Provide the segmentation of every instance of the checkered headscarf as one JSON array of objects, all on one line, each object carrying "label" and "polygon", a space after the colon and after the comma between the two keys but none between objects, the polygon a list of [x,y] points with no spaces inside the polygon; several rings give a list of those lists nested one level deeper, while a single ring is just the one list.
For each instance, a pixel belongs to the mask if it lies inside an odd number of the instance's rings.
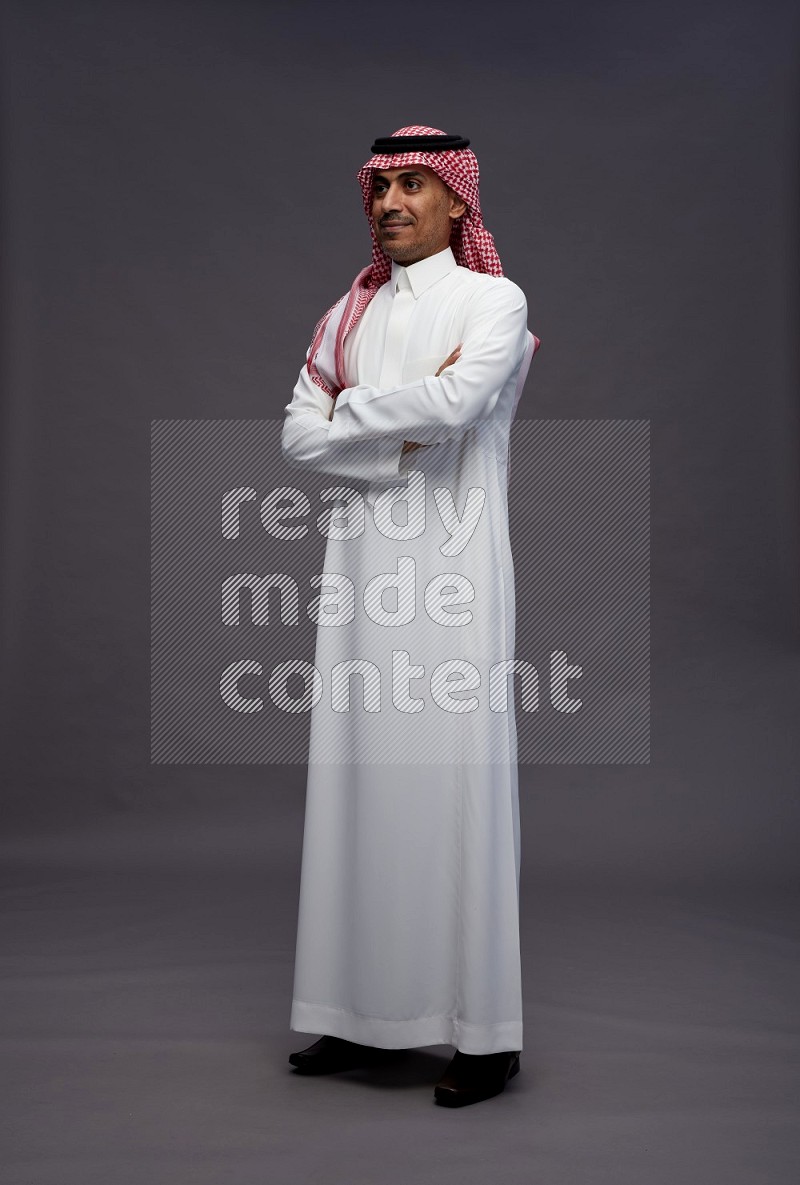
[{"label": "checkered headscarf", "polygon": [[[450,245],[457,263],[474,271],[502,277],[503,271],[491,233],[483,226],[479,196],[479,166],[475,154],[468,148],[439,151],[411,151],[373,155],[357,173],[372,239],[372,262],[357,275],[349,291],[328,310],[316,325],[307,363],[308,372],[313,382],[334,398],[347,385],[344,367],[344,339],[357,323],[378,289],[390,279],[392,261],[379,246],[372,221],[372,178],[375,170],[417,164],[427,165],[466,203],[467,209],[453,224]],[[341,312],[332,344],[337,386],[332,391],[314,363],[333,315],[338,308]],[[441,130],[421,125],[413,125],[396,130],[392,136],[442,135]]]}]

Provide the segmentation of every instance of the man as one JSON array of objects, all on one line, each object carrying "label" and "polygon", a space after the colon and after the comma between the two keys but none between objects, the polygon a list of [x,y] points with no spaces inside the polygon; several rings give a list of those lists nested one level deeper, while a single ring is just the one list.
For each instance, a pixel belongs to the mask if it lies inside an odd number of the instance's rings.
[{"label": "man", "polygon": [[[455,1055],[434,1092],[436,1102],[455,1107],[497,1095],[519,1068],[522,1034],[519,928],[519,816],[514,713],[506,698],[514,643],[514,594],[507,511],[509,430],[537,339],[528,332],[525,296],[504,274],[491,236],[482,224],[477,161],[466,139],[413,125],[373,144],[373,155],[358,173],[373,243],[372,262],[318,324],[283,424],[282,451],[289,462],[348,479],[329,493],[345,505],[328,537],[322,585],[339,591],[320,595],[315,666],[330,683],[312,715],[291,1029],[324,1035],[289,1060],[302,1073],[324,1073],[372,1063],[388,1050],[439,1044],[455,1045]],[[361,708],[350,701],[350,673],[363,678]],[[387,607],[382,593],[395,590],[397,608]],[[398,503],[406,505],[405,524],[392,515]]]}]

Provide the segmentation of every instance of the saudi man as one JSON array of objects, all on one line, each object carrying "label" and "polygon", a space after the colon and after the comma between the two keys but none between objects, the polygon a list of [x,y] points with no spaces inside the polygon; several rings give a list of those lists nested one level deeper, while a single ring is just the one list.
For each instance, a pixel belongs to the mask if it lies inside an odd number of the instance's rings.
[{"label": "saudi man", "polygon": [[289,465],[332,475],[324,572],[315,579],[317,635],[294,984],[290,1028],[321,1037],[288,1059],[301,1073],[318,1074],[372,1064],[394,1050],[441,1044],[456,1048],[433,1099],[457,1107],[497,1095],[518,1071],[523,1032],[518,909],[520,846],[514,703],[514,574],[509,542],[507,499],[510,427],[537,339],[528,331],[526,297],[504,272],[480,210],[477,161],[466,138],[412,125],[376,142],[358,175],[372,238],[372,261],[318,324],[284,420],[281,451]]}]

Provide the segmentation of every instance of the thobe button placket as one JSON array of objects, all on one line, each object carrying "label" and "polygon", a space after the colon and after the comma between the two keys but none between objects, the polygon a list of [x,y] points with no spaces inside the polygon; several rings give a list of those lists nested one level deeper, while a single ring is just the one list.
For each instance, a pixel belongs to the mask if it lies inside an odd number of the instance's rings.
[{"label": "thobe button placket", "polygon": [[414,302],[414,298],[407,272],[403,269],[399,274],[393,299],[392,307],[387,326],[383,362],[379,382],[381,388],[400,385],[402,381],[402,367],[406,340]]},{"label": "thobe button placket", "polygon": [[[386,331],[383,361],[379,379],[379,387],[383,389],[388,387],[399,386],[402,382],[402,373],[405,350],[410,322],[414,306],[414,295],[406,269],[401,269],[397,280]],[[378,495],[387,488],[386,484],[370,483],[367,493],[368,504],[373,505]]]}]

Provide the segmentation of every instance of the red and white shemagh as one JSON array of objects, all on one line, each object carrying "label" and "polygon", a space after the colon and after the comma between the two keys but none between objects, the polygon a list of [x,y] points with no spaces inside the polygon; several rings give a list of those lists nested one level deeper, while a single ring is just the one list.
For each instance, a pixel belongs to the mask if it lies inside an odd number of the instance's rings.
[{"label": "red and white shemagh", "polygon": [[[415,164],[427,165],[466,203],[467,209],[454,223],[449,242],[457,264],[475,271],[497,276],[504,275],[491,233],[483,226],[479,195],[479,166],[475,154],[468,148],[431,152],[421,151],[373,155],[357,173],[372,239],[372,262],[357,275],[344,302],[342,313],[335,328],[334,349],[336,387],[332,390],[317,369],[315,361],[333,313],[342,304],[342,297],[325,313],[316,326],[307,363],[308,373],[314,383],[334,398],[347,384],[344,363],[344,339],[357,323],[378,289],[390,279],[392,262],[379,245],[372,220],[373,171]],[[417,124],[396,130],[392,136],[444,135],[439,129]]]}]

